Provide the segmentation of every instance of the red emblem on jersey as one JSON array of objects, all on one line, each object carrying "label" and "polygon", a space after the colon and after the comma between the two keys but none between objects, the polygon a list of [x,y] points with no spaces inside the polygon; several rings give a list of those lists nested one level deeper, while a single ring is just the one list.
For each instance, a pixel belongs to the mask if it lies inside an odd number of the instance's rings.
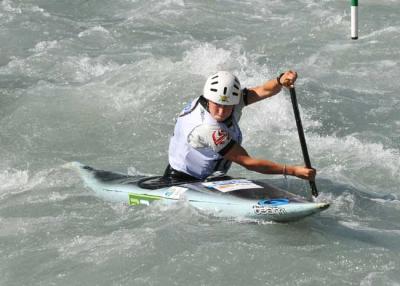
[{"label": "red emblem on jersey", "polygon": [[221,145],[225,143],[228,138],[228,136],[227,132],[221,129],[217,130],[212,133],[212,138],[215,145]]}]

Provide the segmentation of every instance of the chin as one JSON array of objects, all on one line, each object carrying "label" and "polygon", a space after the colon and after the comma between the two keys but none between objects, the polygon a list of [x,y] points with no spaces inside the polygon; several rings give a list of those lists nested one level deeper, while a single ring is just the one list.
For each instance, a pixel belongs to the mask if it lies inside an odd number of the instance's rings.
[{"label": "chin", "polygon": [[219,122],[223,122],[225,120],[229,117],[229,116],[230,115],[226,116],[212,115],[212,116],[215,120]]}]

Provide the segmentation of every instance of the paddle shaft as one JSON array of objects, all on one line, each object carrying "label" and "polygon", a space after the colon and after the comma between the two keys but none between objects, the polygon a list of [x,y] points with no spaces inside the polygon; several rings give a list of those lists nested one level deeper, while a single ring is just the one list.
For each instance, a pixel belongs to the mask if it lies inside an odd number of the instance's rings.
[{"label": "paddle shaft", "polygon": [[[312,168],[310,158],[309,156],[303,129],[299,110],[296,96],[296,92],[294,87],[290,87],[290,92],[291,100],[294,112],[296,123],[302,151],[305,164],[307,168]],[[318,195],[318,191],[316,185],[314,181],[309,181],[313,197],[317,197]]]}]

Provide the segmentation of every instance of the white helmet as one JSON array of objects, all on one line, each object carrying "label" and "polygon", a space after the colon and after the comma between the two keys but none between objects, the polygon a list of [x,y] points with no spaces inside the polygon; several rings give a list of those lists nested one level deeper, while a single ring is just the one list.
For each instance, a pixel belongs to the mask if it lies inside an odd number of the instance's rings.
[{"label": "white helmet", "polygon": [[235,105],[239,104],[240,100],[241,87],[238,79],[232,74],[226,71],[220,71],[215,74],[209,77],[206,82],[204,86],[203,93],[204,98],[221,105]]}]

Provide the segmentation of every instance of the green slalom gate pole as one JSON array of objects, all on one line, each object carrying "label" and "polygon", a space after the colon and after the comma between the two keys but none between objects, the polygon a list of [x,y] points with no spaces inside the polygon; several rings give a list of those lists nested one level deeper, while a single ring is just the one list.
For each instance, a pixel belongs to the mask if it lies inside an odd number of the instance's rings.
[{"label": "green slalom gate pole", "polygon": [[351,0],[351,38],[354,40],[358,39],[358,0]]}]

